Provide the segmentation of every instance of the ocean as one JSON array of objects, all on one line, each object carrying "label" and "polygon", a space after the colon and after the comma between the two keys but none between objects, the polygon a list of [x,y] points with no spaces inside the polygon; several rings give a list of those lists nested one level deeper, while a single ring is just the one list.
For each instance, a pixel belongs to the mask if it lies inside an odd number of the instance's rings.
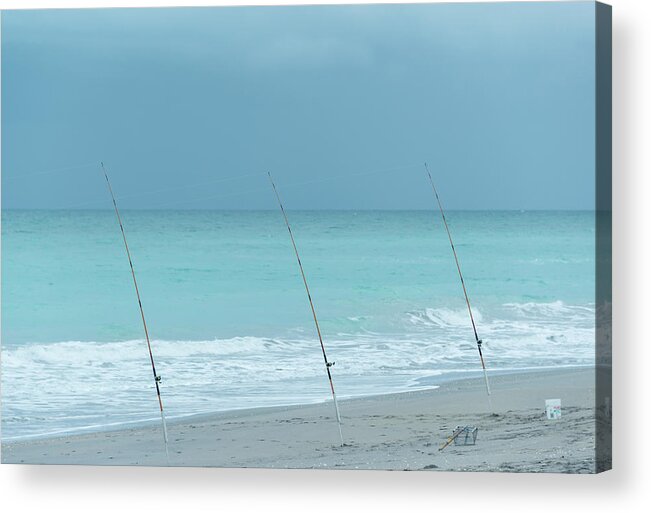
[{"label": "ocean", "polygon": [[[316,402],[330,399],[321,350],[288,234],[280,211],[125,211],[122,215],[136,271],[168,418],[242,408]],[[2,440],[108,428],[158,420],[158,405],[137,302],[119,229],[113,211],[2,210]],[[438,211],[288,211],[322,330],[339,398],[424,389],[452,376],[479,374],[481,367],[453,256]],[[451,211],[447,213],[490,373],[534,368],[594,365],[595,213],[579,211]]]}]

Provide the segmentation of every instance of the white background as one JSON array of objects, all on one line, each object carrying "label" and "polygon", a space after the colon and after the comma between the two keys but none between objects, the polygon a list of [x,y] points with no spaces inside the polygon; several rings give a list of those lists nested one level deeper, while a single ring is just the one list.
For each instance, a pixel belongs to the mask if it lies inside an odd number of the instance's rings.
[{"label": "white background", "polygon": [[[276,511],[333,512],[355,510],[362,512],[416,510],[458,513],[471,510],[536,512],[541,511],[651,511],[651,416],[647,374],[651,360],[651,338],[647,329],[651,315],[648,295],[650,288],[649,214],[651,161],[647,150],[651,143],[649,96],[651,92],[651,3],[647,0],[610,0],[613,5],[613,161],[614,333],[614,470],[600,475],[536,475],[349,471],[299,471],[224,469],[120,468],[0,465],[0,511],[44,511],[48,513],[87,511],[101,512],[136,511]],[[133,6],[128,1],[0,0],[2,9],[36,7]],[[238,2],[204,1],[136,0],[137,6],[234,4]],[[301,3],[255,0],[251,4]],[[323,3],[350,3],[324,0]]]}]

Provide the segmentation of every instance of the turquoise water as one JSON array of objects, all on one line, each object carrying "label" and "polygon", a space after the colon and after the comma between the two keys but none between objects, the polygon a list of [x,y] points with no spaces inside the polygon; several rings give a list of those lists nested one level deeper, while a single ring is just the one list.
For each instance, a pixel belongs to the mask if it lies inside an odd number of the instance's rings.
[{"label": "turquoise water", "polygon": [[[168,414],[172,417],[234,408],[327,400],[329,392],[309,307],[283,219],[279,211],[123,211],[123,219],[136,270]],[[2,211],[2,423],[3,439],[157,418],[157,405],[139,313],[118,226],[112,211]],[[288,211],[330,356],[335,362],[335,384],[341,397],[412,389],[447,373],[477,371],[478,357],[454,262],[440,217],[434,211]],[[491,370],[564,365],[581,365],[594,363],[594,212],[476,212],[454,211],[447,214]]]}]

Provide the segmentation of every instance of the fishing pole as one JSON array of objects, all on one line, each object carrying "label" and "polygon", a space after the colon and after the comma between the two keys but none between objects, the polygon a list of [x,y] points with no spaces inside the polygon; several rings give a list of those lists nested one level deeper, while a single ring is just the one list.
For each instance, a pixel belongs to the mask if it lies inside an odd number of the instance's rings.
[{"label": "fishing pole", "polygon": [[115,198],[106,170],[103,163],[101,163],[102,170],[107,183],[108,187],[113,203],[116,215],[120,228],[125,248],[129,263],[142,321],[154,378],[162,423],[164,440],[166,454],[168,465],[170,462],[168,444],[168,438],[166,421],[160,389],[161,376],[157,374],[152,350],[147,326],[142,305],[138,286],[131,256],[124,229]]},{"label": "fishing pole", "polygon": [[307,294],[320,344],[334,404],[341,442],[341,446],[345,446],[342,432],[341,419],[330,368],[336,363],[328,360],[318,321],[307,282],[298,251],[288,219],[277,190],[270,173],[268,173],[273,189],[285,221],[290,237]]},{"label": "fishing pole", "polygon": [[461,283],[475,338],[484,375],[486,390],[489,397],[489,405],[491,392],[485,364],[482,351],[482,341],[478,336],[475,322],[466,288],[455,247],[453,243],[450,231],[439,196],[427,164],[425,162],[425,168],[435,196],[437,201],[442,218],[449,240],[454,257]]}]

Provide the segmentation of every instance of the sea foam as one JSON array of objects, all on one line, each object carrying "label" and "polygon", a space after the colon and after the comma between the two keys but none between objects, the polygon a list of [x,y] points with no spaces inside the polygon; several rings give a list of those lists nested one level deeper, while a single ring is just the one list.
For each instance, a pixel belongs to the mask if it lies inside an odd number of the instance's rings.
[{"label": "sea foam", "polygon": [[[150,420],[155,417],[156,407],[153,377],[145,340],[135,339],[109,342],[79,341],[28,344],[3,348],[3,437],[8,438]],[[162,377],[162,394],[169,416],[175,417],[204,412],[273,405],[305,403],[327,400],[329,396],[318,339],[306,332],[299,332],[300,337],[260,337],[248,336],[208,340],[151,340],[157,371]],[[475,341],[466,309],[427,308],[421,311],[406,312],[391,332],[379,333],[360,328],[356,332],[327,336],[325,342],[330,359],[336,362],[333,372],[339,396],[349,397],[410,390],[427,377],[478,370],[478,362]],[[594,305],[570,305],[558,301],[547,303],[506,303],[489,315],[474,309],[478,330],[484,341],[484,354],[490,371],[569,365],[589,365],[594,363]]]}]

